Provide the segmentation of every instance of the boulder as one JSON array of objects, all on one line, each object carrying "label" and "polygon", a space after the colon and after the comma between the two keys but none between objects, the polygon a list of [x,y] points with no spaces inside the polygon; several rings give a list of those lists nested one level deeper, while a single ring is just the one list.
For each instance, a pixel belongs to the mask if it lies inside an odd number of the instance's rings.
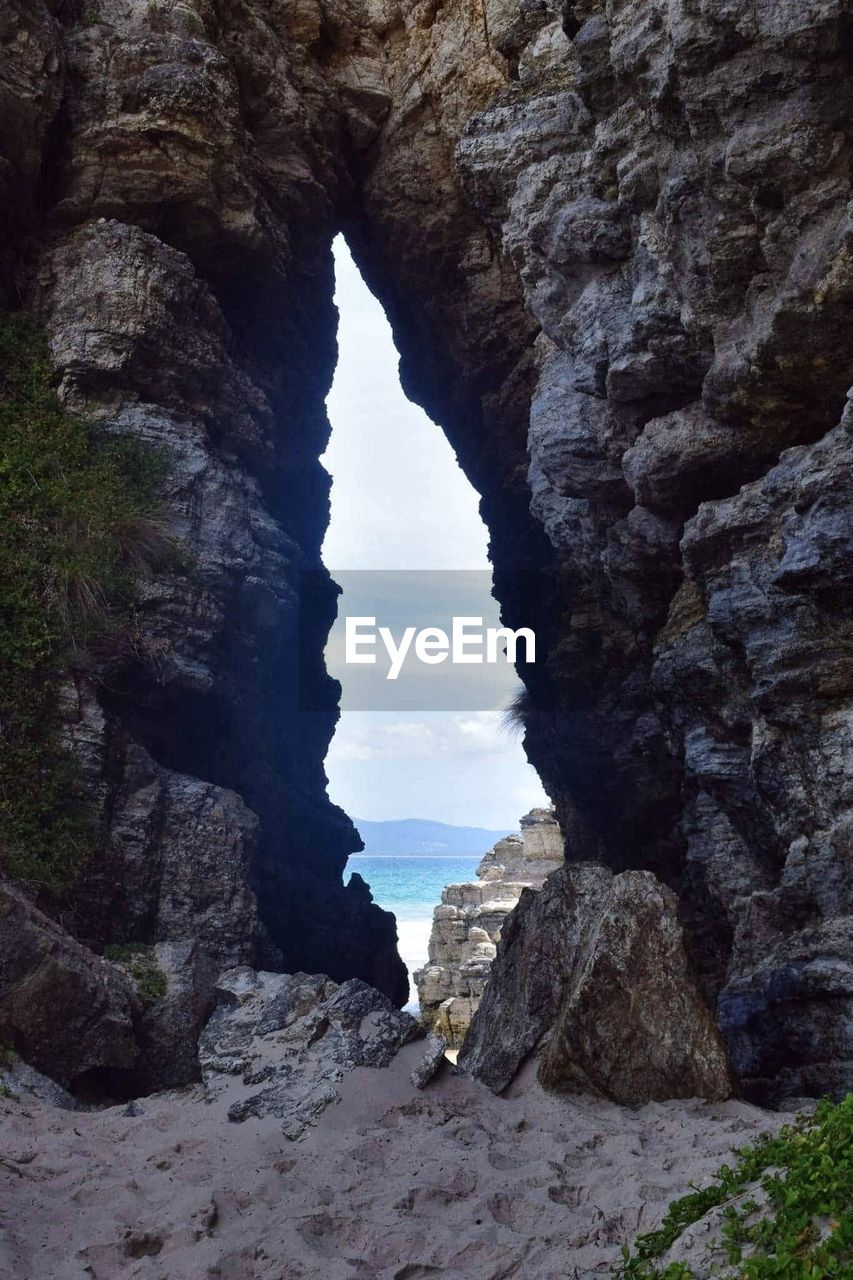
[{"label": "boulder", "polygon": [[215,1007],[216,969],[208,953],[192,940],[158,943],[152,949],[154,962],[165,980],[166,992],[145,1010],[137,1029],[140,1052],[139,1074],[141,1091],[146,1093],[185,1085],[200,1078],[198,1055],[198,1039],[205,1024]]},{"label": "boulder", "polygon": [[81,1108],[81,1103],[65,1089],[50,1078],[32,1067],[16,1054],[3,1047],[0,1051],[0,1098],[28,1102],[34,1100],[62,1110],[77,1110]]},{"label": "boulder", "polygon": [[134,1027],[142,1009],[132,981],[121,970],[78,943],[36,907],[18,890],[6,882],[0,884],[0,1043],[6,1043],[31,1065],[62,1085],[82,1085],[91,1073],[129,1073],[137,1064],[139,1053]]},{"label": "boulder", "polygon": [[423,1089],[436,1075],[446,1060],[447,1043],[441,1036],[431,1033],[427,1036],[425,1053],[421,1061],[411,1074],[411,1082],[417,1089]]},{"label": "boulder", "polygon": [[649,872],[613,873],[597,864],[570,864],[552,875],[538,894],[526,890],[508,921],[486,991],[460,1053],[459,1066],[497,1092],[507,1087],[529,1054],[537,1053],[539,1081],[546,1087],[558,1091],[589,1092],[629,1106],[678,1097],[726,1098],[732,1091],[732,1080],[723,1040],[702,995],[686,953],[674,895]]},{"label": "boulder", "polygon": [[339,985],[322,975],[264,973],[240,966],[221,975],[216,989],[220,1004],[202,1034],[199,1049],[202,1076],[210,1097],[226,1097],[229,1119],[238,1123],[252,1116],[272,1115],[280,1118],[283,1134],[294,1141],[302,1138],[327,1107],[340,1099],[339,1085],[345,1075],[358,1067],[387,1068],[400,1048],[423,1034],[416,1020],[395,1007],[387,997],[356,978]]}]

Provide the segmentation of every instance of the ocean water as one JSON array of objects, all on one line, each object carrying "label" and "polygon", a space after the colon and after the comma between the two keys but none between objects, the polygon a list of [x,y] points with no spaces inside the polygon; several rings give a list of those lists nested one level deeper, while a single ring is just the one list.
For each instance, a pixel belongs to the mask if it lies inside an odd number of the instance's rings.
[{"label": "ocean water", "polygon": [[414,970],[423,966],[428,957],[428,943],[434,908],[440,903],[442,890],[446,884],[473,881],[482,855],[432,855],[404,856],[355,854],[347,862],[346,873],[358,872],[369,885],[375,902],[396,915],[400,954],[410,973],[410,1001],[406,1007],[411,1013],[417,1010],[417,992],[411,977]]}]

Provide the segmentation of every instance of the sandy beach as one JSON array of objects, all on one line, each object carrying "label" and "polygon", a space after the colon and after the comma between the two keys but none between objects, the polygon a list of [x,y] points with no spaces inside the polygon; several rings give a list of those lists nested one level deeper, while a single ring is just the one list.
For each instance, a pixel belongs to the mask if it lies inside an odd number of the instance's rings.
[{"label": "sandy beach", "polygon": [[32,1101],[0,1101],[2,1203],[0,1273],[42,1280],[403,1280],[438,1275],[465,1280],[562,1280],[609,1275],[625,1243],[657,1223],[671,1200],[715,1171],[731,1149],[780,1124],[781,1117],[742,1103],[671,1102],[630,1110],[586,1098],[547,1095],[526,1070],[507,1098],[496,1097],[448,1067],[421,1093],[408,1079],[424,1048],[418,1042],[403,1049],[388,1070],[358,1069],[344,1079],[341,1099],[302,1142],[289,1142],[273,1116],[232,1124],[225,1118],[232,1092],[207,1103],[201,1088],[95,1112],[67,1112]]}]

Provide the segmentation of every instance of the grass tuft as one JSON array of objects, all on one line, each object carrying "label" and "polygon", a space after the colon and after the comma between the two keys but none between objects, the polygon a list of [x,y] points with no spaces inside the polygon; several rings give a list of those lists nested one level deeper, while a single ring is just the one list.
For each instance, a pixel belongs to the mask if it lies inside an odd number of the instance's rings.
[{"label": "grass tuft", "polygon": [[134,580],[166,559],[169,549],[154,496],[164,467],[156,452],[136,440],[113,438],[85,419],[63,412],[52,385],[46,342],[34,318],[24,313],[0,314],[0,701],[0,863],[6,875],[48,892],[64,889],[100,841],[100,830],[71,754],[62,746],[57,708],[58,686],[94,643],[119,646],[132,624],[131,605]]},{"label": "grass tuft", "polygon": [[165,996],[168,988],[167,977],[157,963],[154,946],[145,944],[130,943],[126,944],[111,944],[104,949],[104,958],[118,965],[125,970],[135,983],[143,1006],[148,1007],[156,1003]]}]

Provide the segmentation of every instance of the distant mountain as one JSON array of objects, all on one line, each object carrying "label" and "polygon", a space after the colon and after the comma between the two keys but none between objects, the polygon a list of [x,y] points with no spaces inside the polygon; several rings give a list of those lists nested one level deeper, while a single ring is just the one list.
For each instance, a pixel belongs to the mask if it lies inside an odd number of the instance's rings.
[{"label": "distant mountain", "polygon": [[416,856],[430,854],[484,854],[500,839],[510,833],[506,829],[494,830],[472,827],[457,826],[429,820],[411,819],[384,821],[356,820],[355,824],[365,843],[364,853],[372,855],[388,854]]}]

